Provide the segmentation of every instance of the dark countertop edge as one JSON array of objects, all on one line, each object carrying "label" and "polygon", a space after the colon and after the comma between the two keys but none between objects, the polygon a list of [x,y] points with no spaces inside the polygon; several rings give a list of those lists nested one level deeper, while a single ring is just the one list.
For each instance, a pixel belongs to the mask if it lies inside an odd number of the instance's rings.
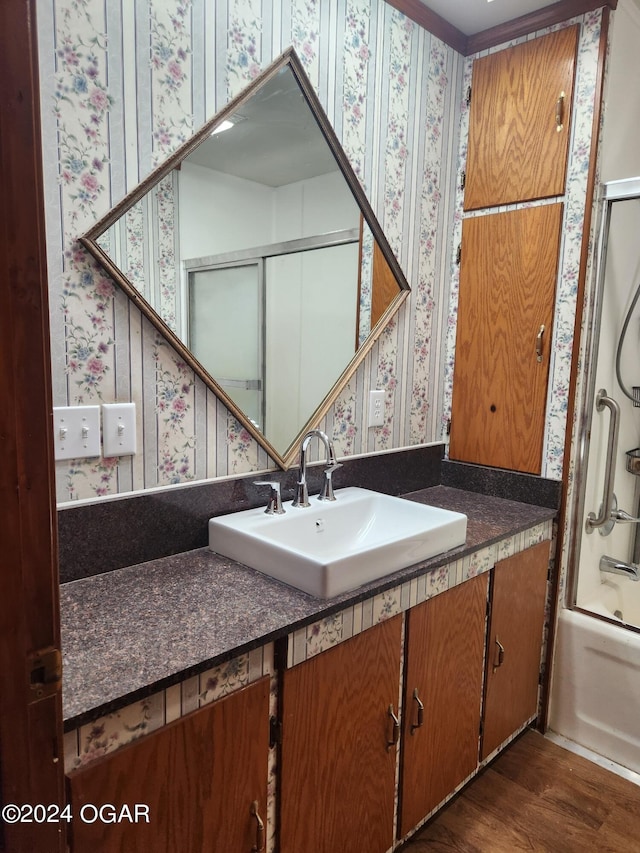
[{"label": "dark countertop edge", "polygon": [[[298,630],[375,597],[379,594],[441,567],[473,554],[494,544],[556,517],[557,510],[546,507],[527,505],[527,509],[532,513],[536,510],[535,517],[514,525],[496,535],[469,545],[463,545],[374,581],[340,597],[306,616],[284,625],[280,628],[252,638],[244,643],[230,648],[219,654],[177,671],[169,676],[65,719],[63,725],[65,733],[74,730],[99,718],[170,687],[211,668],[289,635]],[[403,497],[421,502],[427,492],[431,492],[433,487],[403,495]],[[283,583],[275,579],[267,578],[272,583]],[[445,487],[459,492],[455,487]],[[208,551],[208,547],[196,551]]]}]

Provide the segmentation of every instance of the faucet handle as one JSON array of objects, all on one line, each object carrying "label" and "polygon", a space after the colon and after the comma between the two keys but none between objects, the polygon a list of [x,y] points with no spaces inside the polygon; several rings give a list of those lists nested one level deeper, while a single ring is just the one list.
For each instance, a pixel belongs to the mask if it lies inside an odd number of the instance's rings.
[{"label": "faucet handle", "polygon": [[335,501],[336,499],[333,489],[332,476],[333,472],[342,466],[342,463],[336,462],[334,461],[324,469],[324,480],[321,492],[318,496],[318,500]]},{"label": "faucet handle", "polygon": [[270,491],[268,503],[266,509],[264,510],[265,514],[284,514],[285,511],[282,505],[281,496],[281,484],[277,481],[254,481],[254,485],[264,487],[270,487]]}]

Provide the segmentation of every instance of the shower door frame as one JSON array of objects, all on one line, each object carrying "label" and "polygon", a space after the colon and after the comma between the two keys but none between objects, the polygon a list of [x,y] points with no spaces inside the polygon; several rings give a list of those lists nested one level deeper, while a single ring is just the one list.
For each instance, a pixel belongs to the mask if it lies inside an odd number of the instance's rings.
[{"label": "shower door frame", "polygon": [[[564,601],[566,608],[582,610],[577,604],[578,572],[586,498],[586,480],[590,446],[590,436],[596,393],[597,359],[599,348],[609,232],[613,204],[618,201],[640,199],[640,177],[605,182],[601,185],[598,203],[596,230],[597,238],[594,254],[592,281],[589,293],[589,304],[586,312],[584,357],[585,361],[583,402],[580,412],[573,492],[569,509],[571,521],[569,531],[567,570]],[[606,618],[599,614],[583,611],[596,618]]]}]

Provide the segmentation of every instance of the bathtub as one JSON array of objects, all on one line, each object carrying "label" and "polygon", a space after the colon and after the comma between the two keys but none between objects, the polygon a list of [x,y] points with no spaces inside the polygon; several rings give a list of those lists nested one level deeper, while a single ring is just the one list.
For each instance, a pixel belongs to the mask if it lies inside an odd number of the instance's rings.
[{"label": "bathtub", "polygon": [[558,618],[548,724],[551,731],[635,772],[640,774],[640,632],[624,627],[623,620],[631,623],[634,610],[640,610],[640,584],[625,580],[624,584],[603,584],[603,593],[598,602],[591,602],[590,610],[608,617],[609,621],[578,611],[562,609]]}]

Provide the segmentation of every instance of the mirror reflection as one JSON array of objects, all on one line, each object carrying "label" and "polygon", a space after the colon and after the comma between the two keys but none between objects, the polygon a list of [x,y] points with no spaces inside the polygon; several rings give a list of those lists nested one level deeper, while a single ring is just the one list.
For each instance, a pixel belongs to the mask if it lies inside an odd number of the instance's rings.
[{"label": "mirror reflection", "polygon": [[175,334],[197,370],[281,465],[297,439],[349,369],[355,369],[358,354],[371,344],[372,330],[386,317],[408,287],[292,51],[251,86],[248,94],[211,122],[179,153],[83,238],[83,242],[137,300],[172,341]]}]

